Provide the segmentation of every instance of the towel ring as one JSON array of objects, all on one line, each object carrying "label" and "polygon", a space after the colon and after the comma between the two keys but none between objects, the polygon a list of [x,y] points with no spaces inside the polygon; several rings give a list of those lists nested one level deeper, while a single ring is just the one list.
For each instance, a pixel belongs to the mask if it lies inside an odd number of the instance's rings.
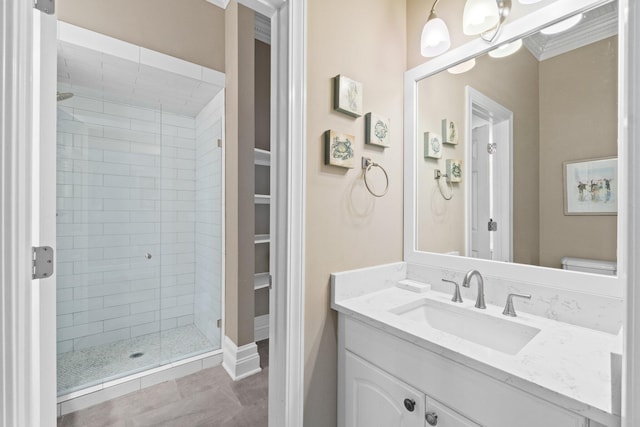
[{"label": "towel ring", "polygon": [[[443,198],[447,201],[451,200],[453,197],[453,186],[449,177],[447,174],[442,174],[440,170],[436,169],[434,171],[434,177],[437,181],[438,189]],[[446,178],[447,185],[450,189],[449,194],[451,194],[447,197],[442,190],[441,186],[440,181],[442,177]]]},{"label": "towel ring", "polygon": [[[371,160],[373,159],[362,157],[362,167],[364,170],[364,179],[365,185],[370,194],[371,194],[375,197],[381,198],[387,193],[389,186],[389,178],[387,173],[385,169],[381,165],[376,163]],[[373,167],[377,167],[381,169],[385,176],[386,184],[384,191],[380,194],[375,193],[371,188],[367,180],[367,174]]]}]

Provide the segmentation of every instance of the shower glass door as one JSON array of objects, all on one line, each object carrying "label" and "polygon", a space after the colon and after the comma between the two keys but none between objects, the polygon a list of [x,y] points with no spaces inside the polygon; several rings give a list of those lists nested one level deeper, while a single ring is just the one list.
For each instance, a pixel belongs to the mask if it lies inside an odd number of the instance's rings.
[{"label": "shower glass door", "polygon": [[162,251],[161,236],[162,126],[160,105],[133,106],[117,89],[107,90],[107,84],[100,89],[59,83],[57,147],[57,274],[58,278],[57,305],[58,393],[62,395],[160,365],[162,358],[160,342],[161,318]]}]

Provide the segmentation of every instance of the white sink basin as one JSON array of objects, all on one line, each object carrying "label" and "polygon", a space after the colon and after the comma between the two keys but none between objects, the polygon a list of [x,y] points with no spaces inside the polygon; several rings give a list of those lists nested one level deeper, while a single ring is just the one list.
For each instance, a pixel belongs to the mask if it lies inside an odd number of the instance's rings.
[{"label": "white sink basin", "polygon": [[405,305],[394,308],[390,312],[407,319],[475,343],[508,354],[515,355],[540,332],[540,329],[485,314],[479,309],[464,307],[459,307],[429,299],[422,299]]}]

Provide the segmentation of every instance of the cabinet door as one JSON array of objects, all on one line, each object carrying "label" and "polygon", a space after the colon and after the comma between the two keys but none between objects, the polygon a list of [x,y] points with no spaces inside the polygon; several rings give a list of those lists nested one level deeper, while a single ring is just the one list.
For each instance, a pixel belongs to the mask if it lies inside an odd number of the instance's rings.
[{"label": "cabinet door", "polygon": [[346,427],[423,427],[425,414],[424,409],[425,395],[347,351],[345,359],[345,409]]},{"label": "cabinet door", "polygon": [[481,427],[481,426],[473,422],[437,401],[427,397],[426,400],[425,410],[426,426],[451,427]]}]

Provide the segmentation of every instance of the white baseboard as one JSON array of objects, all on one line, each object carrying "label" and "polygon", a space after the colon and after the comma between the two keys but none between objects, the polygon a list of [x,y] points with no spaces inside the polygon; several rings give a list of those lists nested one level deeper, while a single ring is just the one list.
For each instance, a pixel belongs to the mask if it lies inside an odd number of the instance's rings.
[{"label": "white baseboard", "polygon": [[256,342],[264,340],[269,338],[269,314],[260,316],[256,316],[254,320],[254,341]]},{"label": "white baseboard", "polygon": [[235,381],[248,377],[257,373],[261,372],[260,363],[260,358],[258,352],[257,346],[254,342],[238,347],[232,340],[225,336],[223,342],[223,360],[222,365],[229,375]]}]

